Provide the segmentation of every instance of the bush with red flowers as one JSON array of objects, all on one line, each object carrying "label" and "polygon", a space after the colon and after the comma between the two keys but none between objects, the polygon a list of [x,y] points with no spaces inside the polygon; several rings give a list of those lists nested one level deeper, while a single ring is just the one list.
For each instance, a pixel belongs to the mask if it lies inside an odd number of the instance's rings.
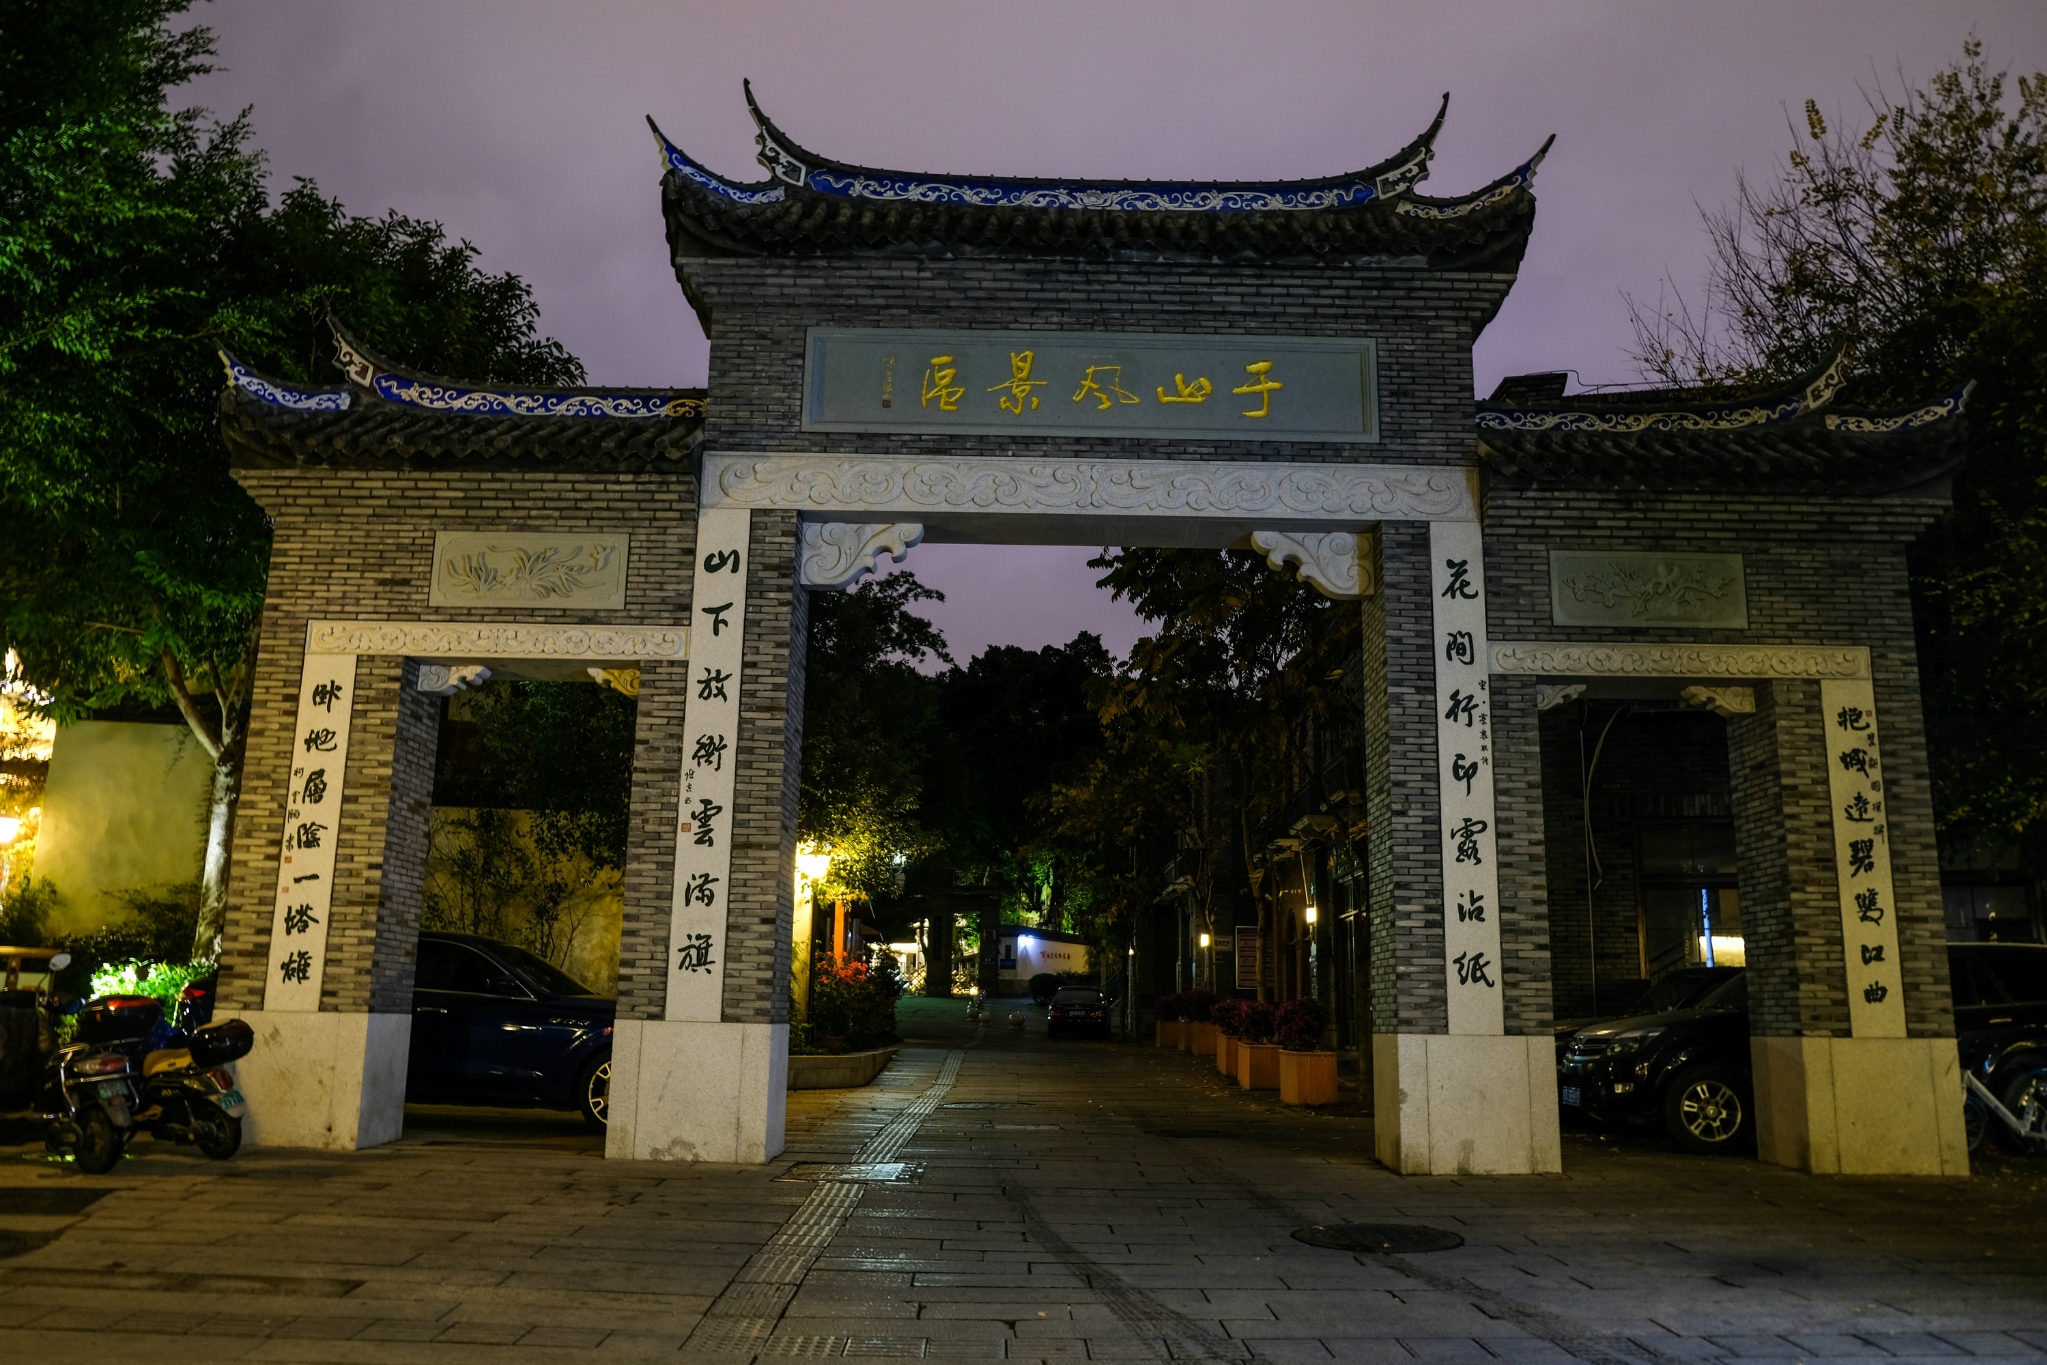
[{"label": "bush with red flowers", "polygon": [[1221,999],[1214,1004],[1211,1011],[1211,1019],[1222,1033],[1233,1037],[1239,1035],[1243,1012],[1246,1002],[1238,998],[1230,997]]},{"label": "bush with red flowers", "polygon": [[1155,1018],[1160,1022],[1179,1022],[1184,1016],[1184,1006],[1182,997],[1178,992],[1158,996],[1153,1005]]},{"label": "bush with red flowers", "polygon": [[1196,1022],[1211,1022],[1211,1010],[1219,1000],[1215,992],[1205,990],[1191,990],[1180,995],[1184,1012],[1183,1018]]},{"label": "bush with red flowers", "polygon": [[1318,1000],[1304,998],[1282,1003],[1274,1013],[1271,1028],[1273,1038],[1287,1051],[1304,1052],[1321,1050],[1328,1019],[1328,1009]]},{"label": "bush with red flowers", "polygon": [[1272,1039],[1275,1013],[1273,1006],[1263,1001],[1246,1000],[1239,1003],[1237,1035],[1248,1043],[1261,1044],[1269,1043]]}]

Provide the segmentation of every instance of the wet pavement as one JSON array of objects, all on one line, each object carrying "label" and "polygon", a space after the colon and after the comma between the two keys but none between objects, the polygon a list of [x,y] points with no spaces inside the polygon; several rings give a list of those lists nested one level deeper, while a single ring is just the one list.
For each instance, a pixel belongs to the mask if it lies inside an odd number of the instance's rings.
[{"label": "wet pavement", "polygon": [[[1351,1093],[1331,1112],[1303,1113],[1225,1082],[1207,1061],[1149,1048],[1044,1040],[1041,1020],[969,1026],[958,1003],[915,1001],[904,1009],[905,1050],[871,1087],[789,1096],[789,1150],[767,1168],[608,1162],[575,1115],[412,1108],[403,1141],[357,1154],[254,1149],[224,1164],[145,1142],[108,1178],[80,1178],[26,1146],[0,1147],[0,1359],[70,1361],[147,1351],[235,1360],[350,1362],[913,1357],[990,1360],[1570,1360],[1658,1365],[1705,1360],[2047,1360],[2047,1162],[1990,1160],[1971,1181],[1814,1178],[1741,1160],[1692,1158],[1659,1143],[1567,1133],[1562,1177],[1398,1178],[1371,1161],[1370,1119]],[[1453,1250],[1378,1255],[1308,1246],[1294,1230],[1350,1222],[1436,1229],[1463,1239]]]}]

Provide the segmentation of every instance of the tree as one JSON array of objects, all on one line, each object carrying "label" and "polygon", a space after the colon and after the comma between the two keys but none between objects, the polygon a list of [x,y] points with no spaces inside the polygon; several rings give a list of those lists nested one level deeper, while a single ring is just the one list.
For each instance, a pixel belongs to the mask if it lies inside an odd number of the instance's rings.
[{"label": "tree", "polygon": [[536,307],[518,277],[477,271],[473,245],[447,242],[439,225],[401,217],[353,218],[304,180],[270,206],[262,154],[249,147],[249,112],[222,123],[202,109],[171,110],[170,92],[211,69],[212,33],[169,28],[191,0],[114,0],[88,7],[56,0],[15,0],[0,18],[0,139],[0,506],[10,530],[0,548],[0,630],[47,713],[66,723],[123,702],[175,706],[216,763],[195,954],[213,956],[221,929],[269,542],[268,520],[232,480],[214,425],[221,346],[282,377],[327,382],[334,371],[321,360],[320,318],[333,309],[386,351],[422,369],[496,382],[577,383],[582,369],[555,341],[535,338]]},{"label": "tree", "polygon": [[799,838],[829,847],[833,861],[822,889],[826,896],[872,899],[893,893],[900,865],[934,851],[939,839],[921,816],[926,762],[940,738],[936,683],[916,668],[926,658],[952,663],[941,633],[909,608],[914,602],[944,598],[905,571],[869,579],[849,592],[811,594],[798,817]]},{"label": "tree", "polygon": [[1874,406],[1903,406],[1976,382],[1969,406],[1972,456],[1957,482],[1952,513],[1912,554],[1922,685],[1931,734],[1937,816],[1947,854],[2021,842],[2035,867],[2046,865],[2047,759],[2047,586],[2037,569],[2047,551],[2047,74],[2009,79],[1984,67],[1980,42],[1971,39],[1960,61],[1935,74],[1926,90],[1867,91],[1865,123],[1835,128],[1809,100],[1787,164],[1770,183],[1742,180],[1734,203],[1704,217],[1711,245],[1708,294],[1696,312],[1666,287],[1667,307],[1635,309],[1638,363],[1661,383],[1765,385],[1810,368],[1844,347],[1852,377],[1843,398]]}]

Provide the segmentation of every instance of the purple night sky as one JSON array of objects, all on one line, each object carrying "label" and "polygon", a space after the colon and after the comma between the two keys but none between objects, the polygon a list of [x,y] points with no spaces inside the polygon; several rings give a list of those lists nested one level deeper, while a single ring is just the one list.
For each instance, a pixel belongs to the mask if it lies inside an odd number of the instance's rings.
[{"label": "purple night sky", "polygon": [[[1242,180],[1333,175],[1377,162],[1423,129],[1445,89],[1452,97],[1427,193],[1462,194],[1510,170],[1557,133],[1536,185],[1541,210],[1518,287],[1475,349],[1478,393],[1507,373],[1572,367],[1586,383],[1632,381],[1627,293],[1654,302],[1665,274],[1695,292],[1704,254],[1697,210],[1730,198],[1738,171],[1774,175],[1805,98],[1856,127],[1867,121],[1860,91],[1882,81],[1920,85],[1976,32],[1994,69],[2047,69],[2047,7],[2034,0],[1522,0],[1229,4],[1171,0],[1125,3],[656,3],[652,0],[349,0],[349,4],[219,0],[194,14],[219,34],[222,70],[196,84],[193,100],[226,114],[248,103],[277,186],[307,176],[358,214],[397,208],[478,243],[486,268],[516,271],[532,284],[544,322],[604,385],[704,384],[708,347],[667,263],[648,114],[694,156],[732,179],[760,179],[740,78],[791,138],[837,160],[896,169],[1004,175]],[[993,642],[1038,647],[1093,629],[1120,655],[1143,630],[1128,610],[1094,587],[1086,549],[933,546],[916,548],[905,565],[950,598],[931,612],[962,661]]]}]

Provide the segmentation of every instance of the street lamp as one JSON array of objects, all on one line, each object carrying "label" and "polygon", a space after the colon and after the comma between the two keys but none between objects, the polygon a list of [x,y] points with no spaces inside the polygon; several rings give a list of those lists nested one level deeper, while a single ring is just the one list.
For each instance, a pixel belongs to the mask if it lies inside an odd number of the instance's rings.
[{"label": "street lamp", "polygon": [[0,844],[11,844],[19,835],[22,822],[18,817],[6,816],[0,818]]}]

